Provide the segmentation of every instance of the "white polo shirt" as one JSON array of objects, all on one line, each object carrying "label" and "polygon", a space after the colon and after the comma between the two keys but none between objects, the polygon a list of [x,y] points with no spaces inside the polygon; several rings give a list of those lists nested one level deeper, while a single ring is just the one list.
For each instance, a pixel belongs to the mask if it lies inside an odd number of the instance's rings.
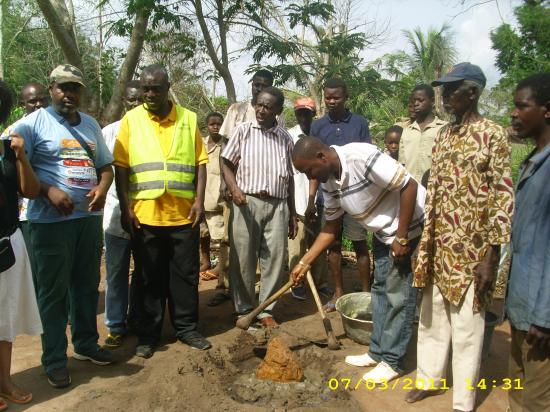
[{"label": "white polo shirt", "polygon": [[[383,153],[374,145],[367,143],[353,143],[342,146],[330,146],[338,154],[342,169],[339,181],[332,177],[325,183],[321,183],[325,204],[325,215],[327,220],[334,220],[347,213],[356,220],[366,229],[373,232],[378,239],[386,244],[392,244],[398,227],[400,206],[400,191],[412,177],[403,166],[389,156]],[[426,191],[419,183],[414,214],[409,229],[408,238],[413,239],[421,235],[424,218],[424,206]]]}]

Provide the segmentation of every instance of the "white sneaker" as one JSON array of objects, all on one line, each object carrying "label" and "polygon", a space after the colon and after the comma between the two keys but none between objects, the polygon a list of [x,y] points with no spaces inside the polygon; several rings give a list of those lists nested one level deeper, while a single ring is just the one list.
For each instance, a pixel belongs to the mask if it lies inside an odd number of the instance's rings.
[{"label": "white sneaker", "polygon": [[355,366],[364,367],[375,366],[379,363],[372,359],[368,353],[364,353],[366,354],[360,355],[346,356],[345,361],[348,364]]},{"label": "white sneaker", "polygon": [[368,382],[374,382],[375,384],[379,384],[386,383],[398,377],[399,373],[395,372],[388,364],[384,362],[380,362],[375,368],[363,375],[362,379]]}]

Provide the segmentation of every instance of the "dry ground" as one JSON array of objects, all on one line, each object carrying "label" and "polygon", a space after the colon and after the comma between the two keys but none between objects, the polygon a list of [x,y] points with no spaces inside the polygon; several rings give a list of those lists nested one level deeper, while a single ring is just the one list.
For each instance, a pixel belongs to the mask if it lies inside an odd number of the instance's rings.
[{"label": "dry ground", "polygon": [[[200,330],[212,341],[214,348],[207,352],[194,350],[176,341],[169,322],[165,322],[162,345],[151,359],[146,360],[134,357],[135,337],[129,337],[122,348],[117,351],[118,363],[102,367],[70,358],[68,362],[74,384],[65,390],[54,389],[49,386],[40,363],[41,348],[39,337],[20,336],[15,343],[12,369],[16,383],[34,393],[34,401],[28,406],[10,405],[10,411],[163,411],[210,411],[303,410],[401,412],[417,411],[430,412],[451,411],[452,389],[445,394],[413,405],[406,404],[403,400],[406,392],[400,382],[394,390],[368,390],[362,385],[358,390],[330,390],[327,383],[330,378],[350,378],[353,387],[365,369],[348,366],[343,361],[345,355],[362,353],[368,349],[345,338],[338,313],[330,314],[333,326],[343,345],[340,351],[331,351],[312,345],[309,340],[323,339],[323,329],[311,296],[307,302],[298,302],[287,293],[280,301],[274,313],[283,326],[276,333],[281,333],[296,352],[305,369],[306,380],[300,383],[286,384],[258,381],[253,375],[253,371],[260,361],[263,348],[270,334],[261,330],[248,334],[233,327],[234,318],[232,305],[228,302],[215,308],[206,307],[206,302],[214,294],[215,281],[200,284]],[[506,377],[509,336],[508,324],[503,324],[495,330],[490,356],[484,363],[481,374],[489,382]],[[508,394],[499,386],[478,393],[478,412],[506,411]],[[413,337],[406,364],[408,377],[414,378],[415,348]],[[102,342],[106,335],[103,319],[103,305],[101,301],[97,318]],[[346,287],[350,291],[356,281],[353,270],[347,268],[346,272]],[[69,358],[73,348],[69,345]]]}]

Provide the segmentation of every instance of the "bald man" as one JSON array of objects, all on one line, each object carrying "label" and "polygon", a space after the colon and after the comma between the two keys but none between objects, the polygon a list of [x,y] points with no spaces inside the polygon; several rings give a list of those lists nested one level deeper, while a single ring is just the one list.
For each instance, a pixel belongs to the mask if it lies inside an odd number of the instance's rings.
[{"label": "bald man", "polygon": [[25,109],[25,114],[27,115],[41,108],[49,106],[46,91],[43,85],[35,82],[31,82],[24,85],[21,90],[20,95],[20,106]]},{"label": "bald man", "polygon": [[363,380],[378,383],[388,382],[403,373],[403,361],[412,332],[413,320],[416,301],[416,290],[412,288],[412,275],[410,257],[418,242],[422,227],[425,190],[399,163],[370,143],[352,143],[341,146],[327,146],[317,138],[303,137],[295,145],[292,156],[293,164],[298,171],[306,174],[309,180],[316,179],[320,182],[325,204],[326,223],[309,250],[292,270],[291,274],[296,281],[300,281],[302,269],[310,266],[315,259],[331,245],[340,233],[344,214],[349,215],[366,230],[371,231],[380,242],[378,247],[374,249],[375,264],[374,281],[372,289],[373,332],[368,353],[356,356],[347,356],[345,361],[353,366],[375,367],[363,376]]}]

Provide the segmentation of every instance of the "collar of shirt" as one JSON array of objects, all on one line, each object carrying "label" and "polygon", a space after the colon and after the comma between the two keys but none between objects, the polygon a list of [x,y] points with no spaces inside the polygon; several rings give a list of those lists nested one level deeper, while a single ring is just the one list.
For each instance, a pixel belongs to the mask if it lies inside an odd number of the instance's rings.
[{"label": "collar of shirt", "polygon": [[349,174],[349,170],[345,154],[341,152],[340,148],[341,146],[333,145],[329,148],[334,149],[339,158],[340,164],[340,178],[338,179],[334,178],[335,183],[341,188],[347,183]]},{"label": "collar of shirt", "polygon": [[216,143],[216,142],[212,140],[212,141],[214,144],[215,145],[211,148],[209,148],[209,145],[208,145],[211,139],[210,135],[207,135],[204,139],[204,143],[208,153],[210,153],[214,151],[217,147],[221,147],[222,139],[220,139],[220,141]]},{"label": "collar of shirt", "polygon": [[338,123],[343,122],[348,123],[350,120],[352,116],[352,112],[348,109],[345,109],[345,113],[343,118],[339,120],[335,120],[331,118],[329,113],[327,111],[327,115],[326,115],[330,123]]},{"label": "collar of shirt", "polygon": [[[434,120],[427,125],[426,126],[424,130],[424,131],[438,126],[446,124],[446,122],[440,119],[436,116],[434,116]],[[414,122],[407,125],[406,127],[420,131],[421,130],[419,125],[416,120]]]},{"label": "collar of shirt", "polygon": [[150,119],[160,124],[165,123],[175,123],[177,118],[176,113],[176,104],[172,103],[171,104],[172,106],[170,111],[167,116],[161,119],[159,116],[147,110],[146,111]]},{"label": "collar of shirt", "polygon": [[534,149],[531,153],[522,163],[520,169],[520,177],[518,183],[518,188],[522,181],[530,177],[538,167],[541,164],[550,156],[550,143],[539,153],[535,153],[536,149]]},{"label": "collar of shirt", "polygon": [[252,123],[252,127],[262,130],[262,132],[268,133],[272,133],[278,135],[279,135],[278,130],[279,132],[279,127],[276,119],[275,122],[273,126],[271,128],[267,129],[262,129],[262,127],[258,124],[257,120],[254,120]]}]

